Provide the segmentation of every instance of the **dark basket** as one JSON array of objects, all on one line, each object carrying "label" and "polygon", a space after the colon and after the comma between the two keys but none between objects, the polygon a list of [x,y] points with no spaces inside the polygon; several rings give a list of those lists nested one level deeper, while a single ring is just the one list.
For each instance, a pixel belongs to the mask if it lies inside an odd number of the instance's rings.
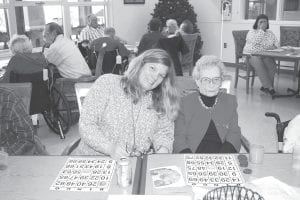
[{"label": "dark basket", "polygon": [[256,192],[255,192],[250,189],[244,187],[236,186],[222,186],[224,187],[219,187],[214,189],[210,191],[204,196],[203,200],[264,200],[264,199],[261,195]]}]

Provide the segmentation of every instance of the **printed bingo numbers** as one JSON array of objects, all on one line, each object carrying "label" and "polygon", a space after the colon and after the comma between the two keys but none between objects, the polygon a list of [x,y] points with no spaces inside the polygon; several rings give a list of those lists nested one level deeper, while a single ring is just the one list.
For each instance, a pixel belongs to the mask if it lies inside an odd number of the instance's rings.
[{"label": "printed bingo numbers", "polygon": [[114,160],[106,158],[69,158],[62,169],[52,185],[51,184],[50,190],[75,191],[94,191],[98,192],[100,191],[107,192],[109,188],[110,184],[114,171],[115,166],[116,164]]},{"label": "printed bingo numbers", "polygon": [[196,154],[194,155],[185,155],[185,164],[186,170],[187,184],[193,186],[201,186],[216,187],[228,185],[238,185],[244,183],[244,181],[236,161],[233,155],[208,154]]}]

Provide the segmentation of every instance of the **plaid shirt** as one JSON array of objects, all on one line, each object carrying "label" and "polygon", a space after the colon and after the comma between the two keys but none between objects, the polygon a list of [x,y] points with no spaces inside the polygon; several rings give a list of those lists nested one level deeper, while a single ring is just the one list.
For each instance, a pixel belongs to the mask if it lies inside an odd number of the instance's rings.
[{"label": "plaid shirt", "polygon": [[80,41],[88,40],[90,44],[93,40],[94,40],[98,38],[103,37],[104,33],[104,26],[101,26],[101,24],[98,28],[94,28],[90,26],[87,26],[81,30],[80,35]]},{"label": "plaid shirt", "polygon": [[34,147],[34,129],[31,120],[30,116],[26,112],[25,106],[20,98],[16,96],[16,94],[11,90],[6,88],[0,87],[0,147],[6,147],[9,155],[20,155],[25,154],[31,151]]}]

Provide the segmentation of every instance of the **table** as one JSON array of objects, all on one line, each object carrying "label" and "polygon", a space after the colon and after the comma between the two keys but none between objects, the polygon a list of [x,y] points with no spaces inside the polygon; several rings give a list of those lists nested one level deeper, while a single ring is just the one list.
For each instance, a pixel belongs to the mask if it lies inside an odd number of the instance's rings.
[{"label": "table", "polygon": [[[259,53],[252,54],[253,56],[270,57],[276,59],[274,60],[287,61],[294,62],[294,67],[298,69],[298,67],[300,59],[300,50],[294,50],[293,48],[287,49],[281,49],[283,48],[280,49],[270,50]],[[300,69],[298,72],[298,86],[296,90],[288,89],[288,92],[291,92],[291,94],[287,94],[283,95],[279,94],[276,94],[272,96],[272,99],[280,97],[290,97],[295,96],[298,98],[300,98]]]},{"label": "table", "polygon": [[[294,186],[300,189],[300,171],[292,170],[292,154],[265,154],[263,164],[249,164],[248,168],[252,169],[252,174],[249,175],[242,173],[245,182],[249,181],[255,178],[259,178],[267,176],[272,176],[292,186]],[[174,165],[180,168],[185,179],[184,154],[157,154],[155,155],[150,155],[145,158],[143,170],[144,172],[143,176],[141,176],[141,182],[142,186],[140,189],[141,193],[148,195],[190,195],[194,195],[191,186],[186,186],[178,188],[171,188],[157,189],[153,188],[153,186],[149,169],[166,166],[170,166]],[[233,154],[236,156],[239,154]]]},{"label": "table", "polygon": [[97,200],[106,199],[109,194],[135,194],[137,190],[139,177],[141,160],[138,158],[132,158],[133,176],[133,184],[127,188],[122,188],[117,185],[117,180],[116,173],[114,173],[110,187],[109,192],[76,192],[58,191],[48,190],[67,160],[69,156],[9,156],[8,167],[5,171],[0,171],[0,195],[1,199],[12,200],[28,199],[33,200],[61,200],[59,199],[68,200],[82,199],[89,200]]}]

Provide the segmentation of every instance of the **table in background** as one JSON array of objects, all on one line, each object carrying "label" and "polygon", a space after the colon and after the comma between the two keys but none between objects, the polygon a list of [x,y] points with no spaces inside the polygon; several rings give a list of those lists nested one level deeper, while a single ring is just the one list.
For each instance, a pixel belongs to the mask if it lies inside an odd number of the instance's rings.
[{"label": "table in background", "polygon": [[265,51],[264,52],[252,54],[253,56],[270,57],[276,60],[294,62],[294,68],[297,68],[298,70],[298,86],[296,90],[294,92],[292,89],[288,89],[288,91],[292,92],[294,94],[288,94],[284,95],[276,94],[272,96],[273,99],[279,97],[287,97],[296,96],[298,99],[300,96],[300,71],[298,67],[300,60],[300,50],[282,49],[278,49],[273,50]]},{"label": "table in background", "polygon": [[[180,168],[182,172],[184,179],[186,179],[186,175],[184,158],[184,154],[156,154],[145,157],[143,164],[143,174],[141,177],[141,184],[143,184],[140,189],[141,194],[152,195],[188,195],[193,196],[192,186],[187,186],[176,188],[171,188],[157,189],[153,188],[152,179],[150,173],[150,169],[167,166],[176,166]],[[268,176],[272,176],[292,186],[294,186],[300,189],[300,171],[296,171],[292,169],[292,154],[265,154],[263,164],[251,164],[250,162],[248,168],[252,169],[252,174],[244,174],[242,171],[242,175],[246,183],[254,179]],[[236,156],[239,154],[233,154]]]},{"label": "table in background", "polygon": [[[67,191],[54,191],[49,189],[63,167],[69,156],[9,156],[8,165],[8,169],[0,171],[0,200],[17,200],[21,199],[40,200],[57,200],[61,199],[66,200],[83,199],[88,200],[92,199],[96,200],[107,199],[109,194],[135,194],[138,186],[140,171],[140,160],[136,158],[132,158],[133,184],[126,188],[122,188],[117,185],[117,177],[115,171],[108,192],[89,192]],[[81,159],[85,157],[77,157]],[[91,156],[89,158],[96,158]]]}]

